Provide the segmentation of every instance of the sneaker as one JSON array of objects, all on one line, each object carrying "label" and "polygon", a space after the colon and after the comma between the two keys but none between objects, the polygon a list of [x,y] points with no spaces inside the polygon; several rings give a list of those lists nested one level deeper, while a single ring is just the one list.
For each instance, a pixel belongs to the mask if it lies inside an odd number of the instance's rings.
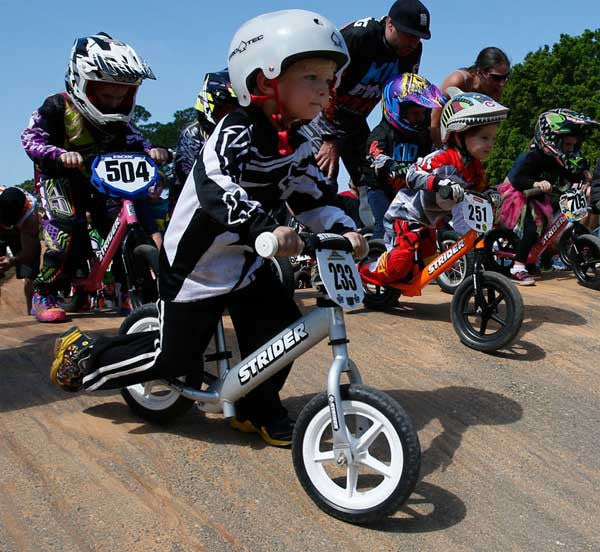
[{"label": "sneaker", "polygon": [[528,286],[535,285],[535,280],[531,276],[527,270],[522,269],[513,273],[512,271],[510,275],[512,281],[519,285]]},{"label": "sneaker", "polygon": [[54,360],[51,367],[50,376],[51,381],[65,391],[75,392],[81,390],[83,383],[83,369],[80,365],[81,361],[89,357],[89,351],[92,345],[91,339],[77,328],[73,327],[56,339],[54,350]]},{"label": "sneaker", "polygon": [[532,278],[536,281],[538,281],[542,279],[542,270],[540,265],[538,264],[532,264],[526,266],[527,271]]},{"label": "sneaker", "polygon": [[292,436],[295,422],[286,415],[282,418],[279,418],[267,423],[260,425],[248,419],[244,420],[234,417],[230,422],[231,428],[244,433],[258,433],[265,442],[272,446],[281,447],[289,447],[292,442]]},{"label": "sneaker", "polygon": [[568,270],[568,268],[558,255],[556,255],[552,260],[552,269],[556,271],[564,271]]},{"label": "sneaker", "polygon": [[130,314],[133,310],[130,298],[129,293],[125,292],[121,292],[119,296],[118,305],[119,314],[126,315]]},{"label": "sneaker", "polygon": [[66,314],[63,308],[59,306],[55,297],[50,294],[43,295],[39,293],[34,293],[32,300],[32,306],[31,313],[39,322],[62,322],[66,320]]}]

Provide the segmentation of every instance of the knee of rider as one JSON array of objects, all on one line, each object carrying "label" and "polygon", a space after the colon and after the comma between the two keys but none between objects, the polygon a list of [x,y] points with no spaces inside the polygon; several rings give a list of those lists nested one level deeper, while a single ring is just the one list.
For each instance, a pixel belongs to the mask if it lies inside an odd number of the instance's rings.
[{"label": "knee of rider", "polygon": [[414,248],[408,247],[398,247],[391,250],[386,256],[386,274],[395,279],[401,279],[407,276],[411,269],[414,262]]}]

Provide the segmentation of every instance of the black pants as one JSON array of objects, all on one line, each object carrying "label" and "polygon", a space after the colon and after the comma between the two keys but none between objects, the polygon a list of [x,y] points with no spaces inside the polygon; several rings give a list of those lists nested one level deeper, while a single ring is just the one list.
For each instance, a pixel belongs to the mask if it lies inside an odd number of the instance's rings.
[{"label": "black pants", "polygon": [[530,208],[527,209],[524,220],[523,229],[523,235],[516,248],[515,257],[516,262],[519,262],[525,264],[529,255],[531,249],[537,240],[538,238],[537,228]]},{"label": "black pants", "polygon": [[339,141],[340,156],[353,182],[356,186],[360,186],[365,185],[364,176],[369,168],[366,158],[367,150],[367,142],[370,132],[369,126],[364,118],[360,117],[344,118],[343,128],[347,133]]},{"label": "black pants", "polygon": [[[203,368],[203,354],[225,309],[229,311],[235,330],[241,355],[245,357],[302,315],[286,289],[266,266],[256,273],[257,279],[245,288],[228,294],[189,303],[180,303],[159,301],[160,331],[155,331],[108,338],[99,338],[94,344],[84,379],[84,388],[89,391],[112,389],[156,379],[171,379],[192,373],[200,380]],[[237,404],[238,416],[260,423],[285,414],[278,393],[284,384],[290,369],[291,364],[252,391]]]}]

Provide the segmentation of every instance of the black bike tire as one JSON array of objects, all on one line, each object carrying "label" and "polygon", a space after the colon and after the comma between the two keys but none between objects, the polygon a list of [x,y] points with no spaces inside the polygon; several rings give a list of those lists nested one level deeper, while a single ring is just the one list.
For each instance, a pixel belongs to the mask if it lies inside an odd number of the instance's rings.
[{"label": "black bike tire", "polygon": [[418,437],[411,418],[394,398],[382,392],[363,385],[341,385],[341,401],[359,401],[368,404],[376,409],[388,419],[396,431],[401,442],[404,455],[404,461],[401,478],[392,494],[387,497],[382,503],[370,508],[352,511],[335,504],[320,493],[311,480],[304,463],[303,450],[303,443],[306,431],[312,419],[325,408],[329,412],[330,405],[327,393],[322,393],[314,397],[302,410],[296,422],[292,440],[292,456],[296,474],[304,490],[318,507],[328,514],[349,523],[364,524],[375,522],[397,511],[413,491],[418,480],[421,460],[421,452]]}]

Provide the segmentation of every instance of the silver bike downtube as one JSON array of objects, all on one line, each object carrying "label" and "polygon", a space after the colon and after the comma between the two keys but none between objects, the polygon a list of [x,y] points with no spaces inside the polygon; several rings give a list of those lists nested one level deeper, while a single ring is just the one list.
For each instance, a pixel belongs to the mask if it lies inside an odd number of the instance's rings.
[{"label": "silver bike downtube", "polygon": [[223,383],[220,394],[222,401],[233,403],[251,391],[319,342],[328,335],[329,325],[328,309],[318,308],[293,323],[261,347],[248,356],[231,369]]}]

